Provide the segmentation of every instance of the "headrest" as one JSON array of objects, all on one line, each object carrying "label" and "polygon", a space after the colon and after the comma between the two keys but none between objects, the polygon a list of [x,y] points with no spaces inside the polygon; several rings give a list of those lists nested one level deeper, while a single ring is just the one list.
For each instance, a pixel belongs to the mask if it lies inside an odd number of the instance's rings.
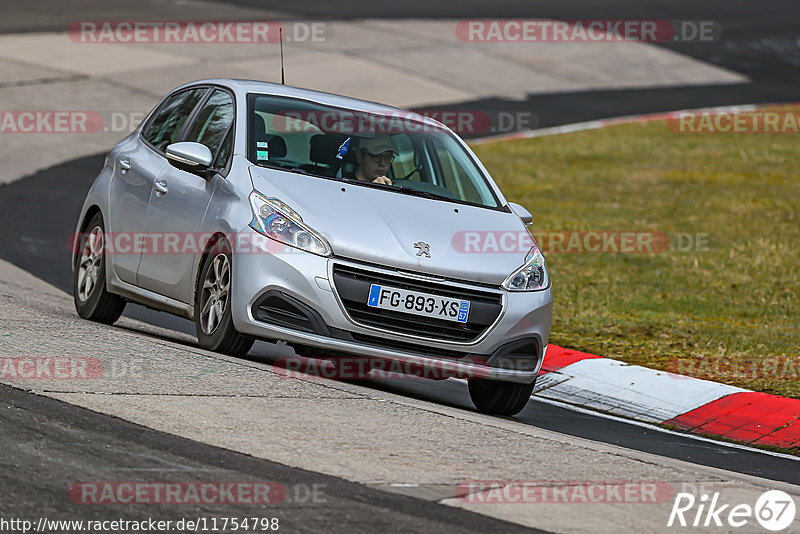
[{"label": "headrest", "polygon": [[253,122],[253,132],[255,140],[262,140],[266,135],[266,128],[264,119],[259,115],[255,114]]},{"label": "headrest", "polygon": [[287,146],[285,141],[282,137],[275,135],[270,135],[266,135],[266,140],[270,159],[275,158],[281,158],[287,156]]},{"label": "headrest", "polygon": [[257,119],[253,121],[254,129],[254,140],[256,143],[256,150],[263,150],[264,148],[259,146],[258,143],[267,143],[267,149],[269,152],[269,159],[285,157],[287,153],[287,148],[285,140],[281,137],[276,135],[267,134],[265,124],[263,118],[257,116]]},{"label": "headrest", "polygon": [[[332,166],[338,161],[337,156],[339,149],[349,136],[341,134],[318,134],[311,137],[310,142],[310,152],[309,157],[312,162]],[[342,163],[354,162],[355,158],[353,154],[354,143],[355,139],[351,139],[350,150],[344,155]]]}]

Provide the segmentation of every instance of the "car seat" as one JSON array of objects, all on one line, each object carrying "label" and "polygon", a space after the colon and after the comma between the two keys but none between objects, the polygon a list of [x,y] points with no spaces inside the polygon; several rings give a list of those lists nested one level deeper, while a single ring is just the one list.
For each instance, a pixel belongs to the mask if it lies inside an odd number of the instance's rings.
[{"label": "car seat", "polygon": [[287,153],[287,146],[285,140],[280,136],[267,133],[263,118],[259,117],[260,120],[254,120],[253,140],[255,144],[256,161],[273,161],[273,160],[286,157]]}]

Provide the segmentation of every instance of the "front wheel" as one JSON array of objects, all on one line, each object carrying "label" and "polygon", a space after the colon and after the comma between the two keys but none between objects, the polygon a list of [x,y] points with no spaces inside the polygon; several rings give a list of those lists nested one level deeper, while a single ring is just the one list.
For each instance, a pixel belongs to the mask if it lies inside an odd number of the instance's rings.
[{"label": "front wheel", "polygon": [[112,324],[120,317],[124,309],[126,303],[120,296],[109,293],[106,288],[106,251],[104,245],[104,223],[101,214],[97,213],[92,218],[87,226],[85,231],[81,233],[77,253],[74,258],[73,294],[76,311],[82,318],[106,324]]},{"label": "front wheel", "polygon": [[516,415],[525,407],[533,391],[535,383],[527,384],[516,384],[484,379],[469,379],[468,384],[470,396],[473,403],[480,412],[488,414],[509,416]]},{"label": "front wheel", "polygon": [[215,245],[210,253],[206,255],[201,268],[195,299],[195,322],[197,335],[200,346],[205,349],[233,356],[243,356],[249,351],[255,340],[251,337],[239,334],[234,328],[231,309],[232,255],[227,240],[221,239]]}]

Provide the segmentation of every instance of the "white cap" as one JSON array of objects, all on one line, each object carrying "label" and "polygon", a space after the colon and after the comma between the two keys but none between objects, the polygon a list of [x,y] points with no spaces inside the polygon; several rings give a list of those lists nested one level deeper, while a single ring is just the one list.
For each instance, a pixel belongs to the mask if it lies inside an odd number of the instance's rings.
[{"label": "white cap", "polygon": [[386,151],[392,151],[395,155],[399,155],[399,154],[392,141],[389,135],[385,134],[378,134],[373,138],[367,139],[363,139],[360,141],[359,148],[364,149],[374,155],[379,155]]}]

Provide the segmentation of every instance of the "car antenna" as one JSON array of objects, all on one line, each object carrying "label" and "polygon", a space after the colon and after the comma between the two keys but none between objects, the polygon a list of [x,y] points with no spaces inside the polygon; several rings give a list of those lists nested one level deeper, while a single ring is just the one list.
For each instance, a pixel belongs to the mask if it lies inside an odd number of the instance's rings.
[{"label": "car antenna", "polygon": [[282,27],[279,28],[280,41],[280,45],[281,67],[281,84],[285,86],[284,65],[283,44]]}]

